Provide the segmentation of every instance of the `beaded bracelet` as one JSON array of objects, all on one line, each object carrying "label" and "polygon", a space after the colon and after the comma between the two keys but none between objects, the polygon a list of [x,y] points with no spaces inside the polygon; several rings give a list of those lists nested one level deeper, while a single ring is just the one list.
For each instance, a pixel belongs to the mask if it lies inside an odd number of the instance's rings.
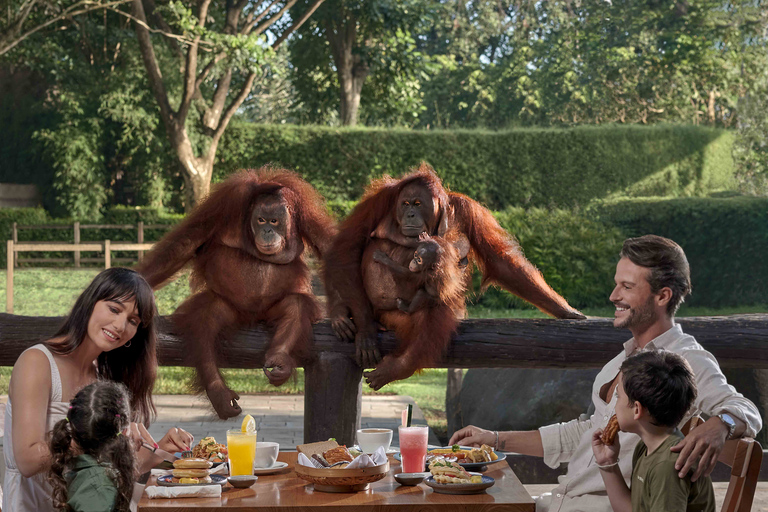
[{"label": "beaded bracelet", "polygon": [[597,467],[602,470],[611,468],[619,464],[619,458],[617,458],[617,460],[613,463],[605,465],[602,465],[596,464]]}]

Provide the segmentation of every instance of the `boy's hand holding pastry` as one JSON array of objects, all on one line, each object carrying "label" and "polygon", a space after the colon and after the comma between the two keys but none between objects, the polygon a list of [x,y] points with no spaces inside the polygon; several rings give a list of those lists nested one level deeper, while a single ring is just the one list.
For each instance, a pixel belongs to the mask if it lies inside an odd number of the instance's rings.
[{"label": "boy's hand holding pastry", "polygon": [[614,414],[604,429],[598,429],[593,433],[592,442],[592,446],[595,457],[595,461],[598,466],[612,466],[617,464],[620,451],[620,443],[618,437],[618,422]]}]

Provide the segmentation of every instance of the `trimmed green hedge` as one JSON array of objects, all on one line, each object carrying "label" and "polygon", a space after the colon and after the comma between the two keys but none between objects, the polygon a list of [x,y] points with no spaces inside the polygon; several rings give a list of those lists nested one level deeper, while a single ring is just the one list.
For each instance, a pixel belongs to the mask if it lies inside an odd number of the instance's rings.
[{"label": "trimmed green hedge", "polygon": [[721,307],[766,304],[766,287],[768,283],[768,267],[763,260],[768,251],[768,198],[734,197],[730,198],[694,198],[678,199],[650,198],[606,202],[595,206],[592,211],[595,218],[622,231],[628,237],[652,233],[673,239],[684,249],[690,263],[693,293],[686,303],[695,306]]},{"label": "trimmed green hedge", "polygon": [[330,200],[357,199],[371,179],[386,173],[397,177],[423,160],[430,163],[451,189],[465,193],[498,211],[510,206],[571,208],[585,205],[593,200],[621,196],[668,196],[675,197],[706,196],[716,192],[735,188],[731,152],[733,133],[722,130],[683,125],[629,126],[588,126],[565,129],[528,128],[494,132],[481,130],[437,130],[423,131],[388,129],[307,127],[233,123],[222,140],[215,169],[215,179],[220,180],[238,169],[259,167],[269,162],[298,171]]}]

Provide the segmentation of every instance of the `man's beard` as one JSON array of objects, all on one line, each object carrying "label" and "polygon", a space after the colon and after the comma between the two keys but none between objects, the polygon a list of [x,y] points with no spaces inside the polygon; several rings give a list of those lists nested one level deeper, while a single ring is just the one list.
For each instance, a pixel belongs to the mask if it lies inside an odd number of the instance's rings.
[{"label": "man's beard", "polygon": [[656,319],[656,312],[653,303],[653,296],[651,296],[647,302],[637,308],[630,308],[628,317],[622,321],[624,322],[614,326],[617,328],[630,329],[651,325]]}]

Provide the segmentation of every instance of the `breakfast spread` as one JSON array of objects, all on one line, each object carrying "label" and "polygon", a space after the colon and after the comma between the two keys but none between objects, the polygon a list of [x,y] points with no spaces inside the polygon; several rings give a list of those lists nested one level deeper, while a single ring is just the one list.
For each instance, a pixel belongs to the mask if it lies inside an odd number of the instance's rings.
[{"label": "breakfast spread", "polygon": [[297,451],[303,454],[312,460],[316,467],[327,468],[333,466],[334,468],[341,469],[345,468],[354,458],[346,446],[339,446],[337,442],[333,439],[326,441],[313,443],[309,443],[297,446]]},{"label": "breakfast spread", "polygon": [[619,426],[617,418],[615,414],[611,418],[602,433],[601,438],[602,442],[607,445],[612,445],[619,430]]},{"label": "breakfast spread", "polygon": [[461,484],[480,483],[483,477],[476,475],[471,475],[462,467],[458,464],[444,459],[435,458],[429,465],[429,469],[435,482],[442,484]]},{"label": "breakfast spread", "polygon": [[479,448],[465,449],[460,448],[457,444],[450,448],[444,448],[434,449],[427,452],[427,464],[433,460],[438,459],[443,459],[451,462],[455,462],[460,464],[465,463],[474,463],[491,462],[498,459],[498,455],[494,452],[493,448],[487,445],[483,445]]},{"label": "breakfast spread", "polygon": [[211,483],[210,470],[212,463],[206,459],[200,458],[181,458],[173,462],[172,483],[195,484]]}]

